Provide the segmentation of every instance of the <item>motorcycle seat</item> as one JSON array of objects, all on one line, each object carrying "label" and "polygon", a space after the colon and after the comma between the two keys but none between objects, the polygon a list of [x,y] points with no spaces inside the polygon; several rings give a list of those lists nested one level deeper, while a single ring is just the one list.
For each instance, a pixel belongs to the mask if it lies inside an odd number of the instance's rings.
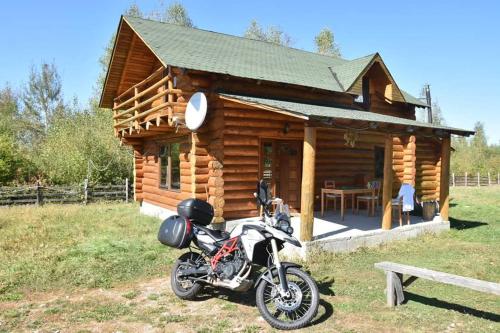
[{"label": "motorcycle seat", "polygon": [[203,231],[207,234],[213,239],[217,242],[222,241],[228,239],[230,235],[227,232],[219,230],[215,230],[205,227],[198,225],[196,227]]}]

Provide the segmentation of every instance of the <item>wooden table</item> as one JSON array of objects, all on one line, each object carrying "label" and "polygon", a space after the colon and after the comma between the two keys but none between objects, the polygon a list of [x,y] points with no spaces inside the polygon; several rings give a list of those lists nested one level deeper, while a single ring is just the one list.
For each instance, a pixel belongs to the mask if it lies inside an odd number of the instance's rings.
[{"label": "wooden table", "polygon": [[[355,195],[360,194],[371,194],[373,197],[375,194],[375,189],[361,188],[337,188],[333,189],[329,188],[321,188],[321,216],[325,215],[324,214],[324,206],[325,198],[327,194],[335,194],[340,195],[341,199],[341,220],[344,220],[344,208],[345,204],[344,203],[346,195],[352,195],[352,211],[354,214],[354,209]],[[375,201],[371,199],[371,206],[372,216],[374,215],[375,205]]]}]

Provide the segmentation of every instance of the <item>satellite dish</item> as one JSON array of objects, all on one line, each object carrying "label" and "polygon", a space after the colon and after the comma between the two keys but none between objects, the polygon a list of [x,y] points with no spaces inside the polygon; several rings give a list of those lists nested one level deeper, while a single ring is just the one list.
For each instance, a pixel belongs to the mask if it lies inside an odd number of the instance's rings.
[{"label": "satellite dish", "polygon": [[192,131],[196,131],[203,123],[205,119],[207,111],[207,100],[205,94],[200,92],[196,92],[198,93],[193,94],[189,100],[187,106],[185,114],[185,122],[188,129]]}]

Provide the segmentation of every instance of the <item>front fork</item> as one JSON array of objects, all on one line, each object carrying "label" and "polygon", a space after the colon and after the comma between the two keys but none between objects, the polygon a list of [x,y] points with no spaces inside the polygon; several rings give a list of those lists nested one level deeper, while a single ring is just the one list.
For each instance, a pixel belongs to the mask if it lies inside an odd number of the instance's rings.
[{"label": "front fork", "polygon": [[278,277],[280,282],[280,286],[279,291],[281,296],[284,297],[289,295],[288,288],[288,283],[286,279],[286,276],[284,267],[282,266],[279,258],[277,244],[275,238],[271,239],[271,244],[273,255],[273,261],[278,273]]}]

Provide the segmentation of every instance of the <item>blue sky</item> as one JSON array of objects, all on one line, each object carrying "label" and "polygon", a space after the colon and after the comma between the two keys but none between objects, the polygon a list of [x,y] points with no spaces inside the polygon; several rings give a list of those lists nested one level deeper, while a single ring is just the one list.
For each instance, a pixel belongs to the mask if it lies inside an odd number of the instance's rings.
[{"label": "blue sky", "polygon": [[[475,121],[484,121],[489,141],[497,144],[500,140],[500,1],[468,1],[458,6],[456,1],[315,1],[205,1],[183,0],[192,19],[199,28],[238,35],[242,34],[252,18],[264,25],[278,25],[292,37],[295,47],[307,50],[314,50],[313,37],[325,26],[333,30],[345,58],[350,59],[379,52],[400,87],[417,96],[423,83],[430,82],[434,99],[439,102],[448,125],[471,129]],[[63,81],[64,93],[67,99],[77,96],[83,102],[91,95],[99,70],[98,59],[110,37],[116,30],[120,14],[134,1],[102,0],[72,1],[18,1],[4,1],[0,15],[0,86],[7,82],[17,88],[27,80],[30,66],[45,61],[54,61],[58,67]],[[159,7],[159,0],[135,1],[145,12]]]}]

